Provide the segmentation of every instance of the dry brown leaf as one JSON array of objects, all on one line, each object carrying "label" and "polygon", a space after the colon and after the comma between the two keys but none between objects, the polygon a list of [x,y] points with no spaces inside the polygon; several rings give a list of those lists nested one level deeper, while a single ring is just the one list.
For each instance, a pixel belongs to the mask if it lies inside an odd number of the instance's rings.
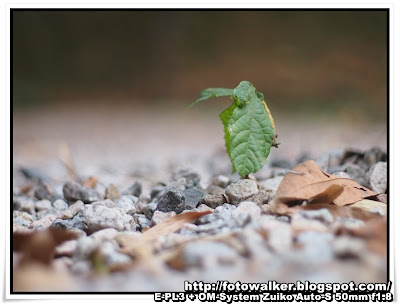
[{"label": "dry brown leaf", "polygon": [[379,208],[386,213],[387,211],[387,204],[377,201],[367,200],[369,199],[365,199],[352,204],[348,206],[354,208],[359,208],[368,211],[375,210],[373,209]]},{"label": "dry brown leaf", "polygon": [[139,236],[133,236],[125,234],[117,234],[116,239],[119,243],[124,248],[122,252],[126,253],[135,257],[145,257],[153,254],[153,249],[152,242],[159,236],[166,235],[174,232],[180,229],[185,223],[189,223],[198,218],[204,215],[212,213],[212,211],[204,211],[200,212],[190,212],[182,213],[172,217],[153,227],[148,230]]},{"label": "dry brown leaf", "polygon": [[314,161],[310,160],[297,165],[292,169],[298,173],[289,172],[282,181],[276,193],[275,200],[275,204],[280,203],[289,203],[293,201],[306,201],[310,202],[317,198],[317,203],[322,203],[321,200],[328,200],[323,203],[329,203],[330,199],[336,205],[342,206],[354,203],[368,197],[377,195],[378,194],[360,185],[356,182],[350,179],[338,177],[325,173],[318,167]]},{"label": "dry brown leaf", "polygon": [[91,189],[95,188],[98,182],[98,179],[94,178],[96,177],[91,176],[83,182],[82,185],[86,187],[93,188]]},{"label": "dry brown leaf", "polygon": [[49,265],[52,261],[54,257],[56,247],[65,241],[78,238],[78,234],[76,233],[57,228],[49,228],[43,231],[27,232],[15,232],[13,235],[13,251],[21,252],[22,256],[20,264],[35,262],[38,262]]}]

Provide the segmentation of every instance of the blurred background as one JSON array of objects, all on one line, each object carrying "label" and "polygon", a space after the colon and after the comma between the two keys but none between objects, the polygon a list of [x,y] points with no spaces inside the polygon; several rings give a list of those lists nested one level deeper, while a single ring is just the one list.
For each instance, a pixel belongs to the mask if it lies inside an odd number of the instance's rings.
[{"label": "blurred background", "polygon": [[316,153],[340,147],[363,149],[377,146],[386,149],[387,91],[387,11],[378,11],[134,11],[13,11],[13,26],[13,130],[14,166],[25,165],[43,166],[59,159],[61,152],[65,146],[79,168],[86,172],[97,166],[132,167],[146,162],[161,164],[172,158],[199,154],[208,158],[216,151],[224,151],[223,128],[217,115],[230,105],[229,97],[206,101],[192,109],[185,107],[197,98],[201,90],[208,87],[234,88],[242,80],[250,81],[264,94],[275,121],[281,147],[272,151],[271,158],[283,157],[292,158],[305,151]]}]

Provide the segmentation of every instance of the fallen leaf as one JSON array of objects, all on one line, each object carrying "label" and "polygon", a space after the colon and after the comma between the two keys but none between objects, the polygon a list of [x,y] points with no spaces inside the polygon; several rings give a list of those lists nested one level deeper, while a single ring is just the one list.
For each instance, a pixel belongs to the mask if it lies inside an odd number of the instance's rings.
[{"label": "fallen leaf", "polygon": [[289,172],[281,182],[275,196],[275,204],[280,203],[300,202],[304,201],[311,202],[316,199],[316,203],[333,203],[337,205],[342,206],[354,203],[368,197],[377,195],[378,194],[360,185],[356,182],[350,179],[338,177],[325,173],[318,167],[314,161],[310,160],[297,165],[292,169],[296,172]]},{"label": "fallen leaf", "polygon": [[13,251],[21,252],[22,257],[20,261],[20,265],[33,262],[38,262],[49,265],[52,261],[54,257],[56,247],[65,241],[78,238],[78,233],[67,231],[63,229],[55,228],[50,228],[42,231],[26,232],[15,232],[13,235]]},{"label": "fallen leaf", "polygon": [[144,233],[139,236],[135,236],[124,234],[119,234],[115,237],[119,244],[123,247],[122,252],[130,255],[136,257],[145,257],[153,253],[153,249],[152,242],[160,236],[169,234],[174,232],[180,229],[185,223],[189,223],[198,218],[204,215],[212,213],[212,211],[205,211],[199,212],[188,212],[179,214],[168,219],[144,232]]},{"label": "fallen leaf", "polygon": [[382,211],[386,213],[387,211],[387,204],[377,201],[367,200],[369,199],[364,199],[348,206],[354,208],[359,208],[367,211],[371,211],[378,208],[382,209]]}]

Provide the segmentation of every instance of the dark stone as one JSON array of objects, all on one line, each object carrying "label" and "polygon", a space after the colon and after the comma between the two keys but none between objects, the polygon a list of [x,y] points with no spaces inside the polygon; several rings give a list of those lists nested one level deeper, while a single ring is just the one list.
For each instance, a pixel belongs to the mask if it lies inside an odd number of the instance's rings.
[{"label": "dark stone", "polygon": [[87,187],[82,186],[77,183],[70,182],[66,182],[63,188],[63,192],[65,199],[66,199],[71,202],[76,202],[74,201],[80,200],[84,202],[85,203],[89,203],[100,200],[98,193],[94,190]]},{"label": "dark stone", "polygon": [[182,212],[185,208],[185,198],[182,192],[177,190],[170,190],[164,194],[159,201],[157,205],[157,210],[164,212],[168,212],[173,211],[177,213],[178,214]]},{"label": "dark stone", "polygon": [[146,217],[147,219],[151,220],[154,213],[154,211],[158,209],[158,206],[156,202],[150,202],[152,203],[144,204],[142,207],[142,212]]},{"label": "dark stone", "polygon": [[88,226],[85,224],[83,215],[79,212],[74,218],[65,220],[59,219],[54,220],[50,227],[62,228],[63,229],[70,230],[76,228],[74,229],[79,229],[86,232],[88,230]]},{"label": "dark stone", "polygon": [[50,180],[48,176],[41,171],[37,169],[33,168],[25,167],[21,167],[20,170],[23,175],[27,178],[32,180],[36,180],[40,182],[44,182]]},{"label": "dark stone", "polygon": [[185,209],[188,210],[196,208],[198,204],[202,199],[204,196],[204,192],[199,188],[195,187],[192,187],[185,189],[183,192],[185,203]]},{"label": "dark stone", "polygon": [[35,188],[34,197],[35,197],[40,200],[47,199],[47,200],[51,200],[52,199],[52,195],[49,187],[45,184],[39,182],[37,186]]},{"label": "dark stone", "polygon": [[386,162],[387,162],[387,154],[377,147],[374,147],[364,153],[363,161],[369,166],[371,166],[381,161]]},{"label": "dark stone", "polygon": [[287,160],[285,158],[277,157],[271,161],[270,162],[270,166],[272,167],[276,167],[281,168],[288,169],[292,168],[292,164]]},{"label": "dark stone", "polygon": [[182,177],[186,179],[186,182],[187,186],[193,186],[198,185],[198,184],[200,181],[200,175],[196,172],[189,168],[183,168],[185,169],[180,169],[174,172],[172,176],[173,180],[177,180]]},{"label": "dark stone", "polygon": [[126,194],[132,195],[138,197],[141,195],[142,191],[142,186],[140,182],[136,181],[127,191]]},{"label": "dark stone", "polygon": [[157,198],[165,189],[165,186],[161,185],[158,185],[154,186],[151,190],[150,195],[151,199]]}]

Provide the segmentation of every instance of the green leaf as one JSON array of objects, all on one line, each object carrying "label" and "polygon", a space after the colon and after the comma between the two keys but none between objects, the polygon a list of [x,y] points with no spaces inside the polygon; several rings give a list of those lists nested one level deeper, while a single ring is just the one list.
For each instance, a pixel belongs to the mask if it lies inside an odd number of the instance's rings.
[{"label": "green leaf", "polygon": [[271,147],[275,137],[275,130],[264,101],[260,101],[259,97],[257,96],[255,88],[252,86],[242,86],[244,92],[240,92],[234,96],[242,101],[242,107],[236,107],[233,112],[227,126],[230,137],[230,157],[234,167],[236,168],[241,176],[244,176],[257,171],[266,164],[266,160],[270,152]]},{"label": "green leaf", "polygon": [[[224,126],[225,142],[226,149],[229,156],[230,158],[230,146],[231,148],[230,134],[228,130],[228,123],[232,115],[235,108],[236,108],[236,104],[234,103],[232,103],[230,107],[229,107],[224,111],[220,114],[220,118]],[[234,165],[232,161],[233,170],[233,174],[236,170]]]},{"label": "green leaf", "polygon": [[198,102],[213,97],[217,97],[231,95],[234,101],[227,109],[220,114],[220,118],[224,126],[226,150],[232,162],[233,172],[238,171],[241,176],[245,176],[260,169],[264,165],[270,152],[271,146],[278,146],[275,142],[275,125],[271,114],[264,100],[264,95],[256,90],[256,89],[249,81],[242,81],[235,89],[211,88],[202,91],[200,97],[192,104],[187,107],[192,107]]},{"label": "green leaf", "polygon": [[200,97],[193,103],[186,108],[191,108],[196,104],[201,101],[214,97],[217,97],[228,96],[232,95],[234,91],[233,89],[219,88],[209,88],[204,90],[200,93]]}]

